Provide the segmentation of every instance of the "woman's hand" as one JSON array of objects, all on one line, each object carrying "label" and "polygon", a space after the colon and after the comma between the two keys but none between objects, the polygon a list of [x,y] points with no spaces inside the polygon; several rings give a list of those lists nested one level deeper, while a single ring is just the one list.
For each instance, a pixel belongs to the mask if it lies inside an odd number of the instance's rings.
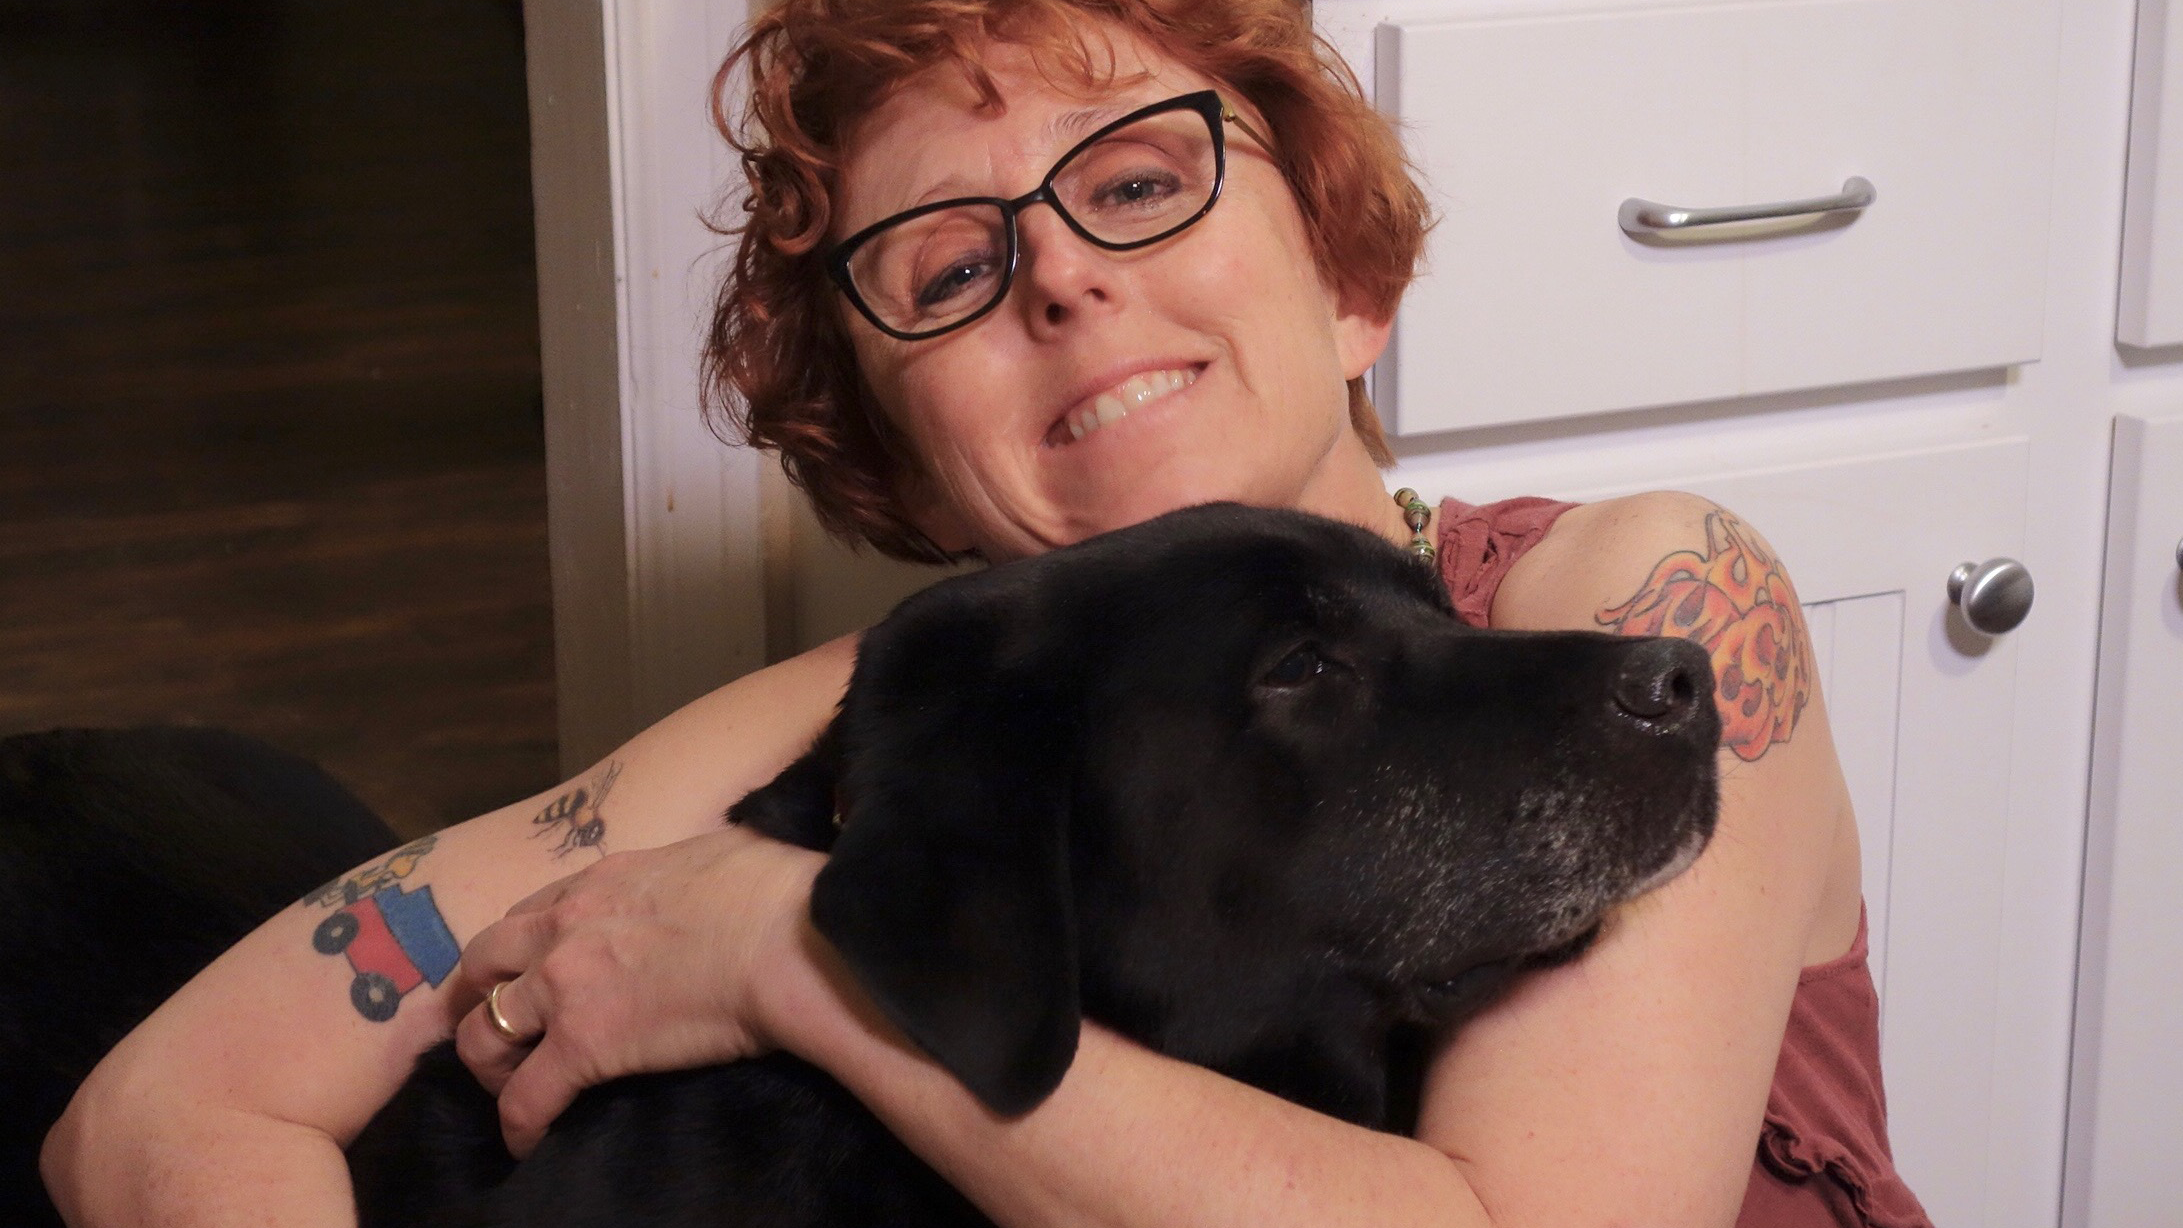
[{"label": "woman's hand", "polygon": [[[588,1086],[632,1073],[687,1068],[755,1056],[777,1047],[759,991],[788,980],[812,954],[805,933],[811,883],[825,857],[734,827],[654,849],[613,855],[526,898],[468,944],[458,973],[463,991],[477,1001],[456,1029],[457,1052],[484,1084],[498,1095],[504,1136],[512,1154],[527,1157],[554,1119]],[[513,1044],[490,1023],[482,998],[503,982],[496,1002],[505,1023],[534,1043]]]}]

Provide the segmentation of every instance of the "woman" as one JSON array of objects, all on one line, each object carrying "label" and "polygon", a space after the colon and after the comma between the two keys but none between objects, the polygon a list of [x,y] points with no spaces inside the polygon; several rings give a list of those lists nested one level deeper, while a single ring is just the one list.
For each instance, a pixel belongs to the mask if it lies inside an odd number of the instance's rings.
[{"label": "woman", "polygon": [[[499,1094],[511,1147],[524,1153],[583,1084],[785,1047],[830,1070],[1002,1224],[1662,1224],[1924,1222],[1887,1161],[1869,1042],[1856,835],[1791,591],[1760,542],[1722,510],[1685,496],[1473,509],[1451,502],[1416,532],[1380,477],[1388,453],[1361,393],[1419,246],[1423,212],[1394,141],[1288,0],[789,0],[759,21],[740,55],[751,71],[753,213],[713,336],[711,373],[748,403],[751,437],[781,450],[829,526],[904,556],[975,552],[998,564],[1193,503],[1222,498],[1315,511],[1441,550],[1460,603],[1493,626],[1684,632],[1713,649],[1731,722],[1718,838],[1687,875],[1625,910],[1583,960],[1535,977],[1442,1046],[1431,1063],[1416,1139],[1361,1131],[1086,1027],[1075,1066],[1052,1099],[1019,1119],[996,1119],[877,1019],[804,918],[818,857],[717,825],[726,805],[785,765],[820,728],[843,687],[855,645],[839,641],[736,682],[663,721],[564,789],[460,825],[421,853],[359,870],[350,893],[429,885],[464,953],[458,976],[353,1004],[308,936],[340,893],[288,909],[195,980],[102,1064],[47,1143],[46,1174],[75,1223],[343,1222],[349,1213],[340,1149],[399,1082],[412,1056],[453,1029],[464,1057]],[[1801,1030],[1848,1023],[1849,1060],[1785,1036],[1794,1005]]]}]

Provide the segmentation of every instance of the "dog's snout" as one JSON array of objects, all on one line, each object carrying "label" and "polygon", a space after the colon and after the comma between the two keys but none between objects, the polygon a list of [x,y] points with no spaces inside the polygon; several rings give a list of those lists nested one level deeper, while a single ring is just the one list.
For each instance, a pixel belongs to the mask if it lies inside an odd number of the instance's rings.
[{"label": "dog's snout", "polygon": [[1679,639],[1652,639],[1631,644],[1613,682],[1612,697],[1617,708],[1627,715],[1660,726],[1673,726],[1709,695],[1711,688],[1710,663],[1701,647],[1691,641]]}]

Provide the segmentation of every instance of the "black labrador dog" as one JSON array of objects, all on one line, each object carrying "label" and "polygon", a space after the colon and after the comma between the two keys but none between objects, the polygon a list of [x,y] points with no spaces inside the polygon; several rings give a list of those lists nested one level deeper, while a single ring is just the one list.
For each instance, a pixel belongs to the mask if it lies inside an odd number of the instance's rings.
[{"label": "black labrador dog", "polygon": [[[946,582],[908,600],[865,637],[841,712],[806,756],[731,809],[729,821],[832,854],[813,891],[812,918],[886,1017],[997,1113],[1022,1113],[1048,1096],[1070,1066],[1081,1020],[1095,1019],[1154,1048],[1364,1126],[1409,1124],[1425,1040],[1475,1012],[1524,969],[1573,958],[1616,905],[1688,866],[1713,830],[1717,729],[1707,657],[1688,641],[1482,631],[1457,622],[1433,570],[1365,531],[1300,514],[1215,505],[1187,510],[1035,559]],[[628,1078],[585,1093],[523,1164],[502,1152],[493,1104],[442,1045],[350,1150],[365,1224],[984,1224],[985,1220],[823,1073],[784,1055],[696,1071]],[[32,970],[49,982],[138,975],[129,958]],[[13,931],[37,893],[0,879],[0,932]],[[20,799],[0,793],[0,853],[42,839],[17,830]],[[0,1005],[0,1027],[51,1032],[50,1009],[10,1026]]]}]

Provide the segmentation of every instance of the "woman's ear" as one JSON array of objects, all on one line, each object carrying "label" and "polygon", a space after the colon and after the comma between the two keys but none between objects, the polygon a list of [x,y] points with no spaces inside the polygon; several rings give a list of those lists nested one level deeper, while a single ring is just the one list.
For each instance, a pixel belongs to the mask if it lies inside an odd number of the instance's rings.
[{"label": "woman's ear", "polygon": [[1374,312],[1346,308],[1336,318],[1336,342],[1345,380],[1358,379],[1378,361],[1389,342],[1394,321],[1391,314],[1381,318]]}]

